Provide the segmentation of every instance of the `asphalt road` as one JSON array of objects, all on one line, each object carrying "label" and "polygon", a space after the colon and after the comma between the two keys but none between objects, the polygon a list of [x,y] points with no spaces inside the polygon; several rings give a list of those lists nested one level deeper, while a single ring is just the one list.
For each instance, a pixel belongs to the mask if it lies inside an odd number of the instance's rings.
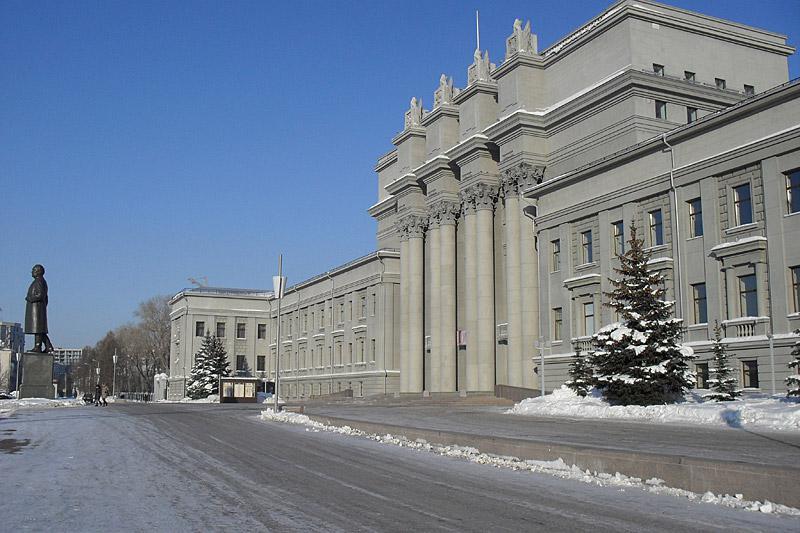
[{"label": "asphalt road", "polygon": [[104,408],[92,407],[35,411],[20,410],[14,418],[0,420],[0,467],[3,495],[0,531],[49,531],[55,528],[71,531],[218,531],[236,528],[277,531],[800,531],[800,519],[742,511],[637,490],[600,487],[528,472],[516,472],[331,433],[307,431],[303,427],[258,421],[256,409],[236,406],[168,404],[119,404]]}]

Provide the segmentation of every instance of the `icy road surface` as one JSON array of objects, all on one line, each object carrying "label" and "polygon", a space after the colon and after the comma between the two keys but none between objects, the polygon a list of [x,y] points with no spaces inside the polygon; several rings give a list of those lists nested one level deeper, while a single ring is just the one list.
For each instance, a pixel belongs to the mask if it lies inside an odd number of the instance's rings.
[{"label": "icy road surface", "polygon": [[118,404],[103,408],[94,407],[41,410],[22,409],[9,419],[0,419],[0,469],[3,481],[3,531],[185,531],[247,529],[279,531],[692,531],[799,531],[800,521],[796,518],[742,511],[633,490],[608,489],[542,475],[495,468],[336,434],[308,432],[302,427],[257,421],[261,407],[169,404]]}]

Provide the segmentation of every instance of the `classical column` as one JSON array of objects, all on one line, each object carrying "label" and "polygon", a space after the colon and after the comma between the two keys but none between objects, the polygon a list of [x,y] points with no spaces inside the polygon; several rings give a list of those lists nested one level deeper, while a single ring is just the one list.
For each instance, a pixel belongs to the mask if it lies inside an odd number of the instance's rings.
[{"label": "classical column", "polygon": [[461,384],[461,390],[472,391],[478,391],[477,309],[476,228],[476,220],[475,197],[473,188],[469,188],[461,192],[464,227],[464,252],[465,264],[464,281],[465,285],[464,324],[466,335],[466,384]]},{"label": "classical column", "polygon": [[506,383],[513,386],[522,386],[522,320],[521,285],[520,220],[519,177],[516,173],[518,166],[503,172],[501,179],[502,192],[504,197],[505,231],[506,254],[505,263],[507,315],[507,370]]},{"label": "classical column", "polygon": [[497,188],[488,184],[480,183],[476,186],[476,232],[477,316],[478,352],[477,357],[478,391],[493,391],[495,382],[495,326],[494,271],[494,235],[493,226],[494,204],[497,197]]},{"label": "classical column", "polygon": [[[408,291],[409,283],[409,246],[407,228],[405,220],[401,219],[397,224],[397,228],[400,238],[400,341],[399,367],[400,373],[400,392],[405,393],[409,391],[408,382],[409,370],[408,332],[409,322],[408,308],[409,310],[409,295]],[[331,308],[331,313],[334,313],[333,302]]]},{"label": "classical column", "polygon": [[453,202],[444,201],[439,204],[440,262],[441,271],[440,278],[440,293],[441,317],[439,331],[441,355],[440,391],[445,392],[455,392],[457,381],[457,367],[456,362],[457,354],[456,331],[457,300],[456,285],[456,224],[460,209],[460,205]]},{"label": "classical column", "polygon": [[426,218],[412,214],[409,218],[408,233],[409,278],[408,297],[408,349],[409,359],[408,382],[408,392],[419,393],[423,392],[424,370],[424,236],[426,226]]},{"label": "classical column", "polygon": [[[536,377],[533,372],[534,366],[533,358],[536,354],[535,347],[539,337],[539,324],[540,324],[538,303],[539,293],[538,260],[536,250],[534,222],[524,215],[520,218],[521,226],[520,236],[521,242],[521,298],[522,320],[521,350],[522,364],[522,386],[528,388],[538,388]],[[520,201],[524,204],[525,200]]]},{"label": "classical column", "polygon": [[430,365],[430,383],[426,383],[425,389],[432,392],[440,392],[440,380],[442,360],[441,345],[441,304],[440,281],[441,277],[440,252],[440,237],[439,218],[436,206],[432,206],[429,213],[427,238],[429,243],[429,254],[428,259],[430,279],[430,328],[431,348]]}]

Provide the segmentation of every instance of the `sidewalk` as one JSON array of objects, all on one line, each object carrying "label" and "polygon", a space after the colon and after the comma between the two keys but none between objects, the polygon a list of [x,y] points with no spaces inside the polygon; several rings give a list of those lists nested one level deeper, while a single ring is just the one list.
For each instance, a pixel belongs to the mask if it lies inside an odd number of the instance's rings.
[{"label": "sidewalk", "polygon": [[304,412],[313,419],[333,425],[346,425],[373,433],[403,435],[410,439],[421,438],[437,444],[471,446],[487,453],[516,456],[523,459],[552,460],[560,458],[583,469],[611,473],[617,472],[645,479],[656,477],[665,480],[667,485],[700,493],[710,491],[719,494],[743,494],[747,499],[772,501],[800,508],[800,490],[796,481],[800,476],[800,434],[730,428],[711,428],[700,426],[683,426],[611,420],[564,419],[502,414],[509,407],[499,405],[497,400],[458,402],[430,400],[406,401],[308,402]]}]

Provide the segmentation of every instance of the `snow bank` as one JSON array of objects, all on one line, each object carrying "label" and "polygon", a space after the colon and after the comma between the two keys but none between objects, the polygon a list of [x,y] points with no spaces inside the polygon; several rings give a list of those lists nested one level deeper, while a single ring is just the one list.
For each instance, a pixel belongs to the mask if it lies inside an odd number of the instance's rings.
[{"label": "snow bank", "polygon": [[287,412],[275,413],[271,408],[261,412],[260,419],[264,421],[287,423],[306,426],[306,431],[318,432],[322,431],[366,438],[382,444],[404,447],[423,452],[467,460],[474,463],[521,471],[528,471],[600,486],[623,487],[636,488],[657,494],[663,494],[686,498],[690,500],[757,512],[782,514],[800,516],[800,509],[795,508],[767,501],[762,502],[744,500],[742,495],[716,495],[710,492],[701,495],[687,490],[667,487],[663,485],[665,481],[655,478],[645,480],[620,474],[599,473],[588,470],[583,471],[575,465],[567,465],[561,458],[552,461],[523,460],[516,457],[486,454],[475,448],[455,445],[445,446],[429,443],[423,439],[410,440],[402,436],[370,434],[347,426],[330,426],[312,420],[306,415]]},{"label": "snow bank", "polygon": [[703,401],[699,396],[692,396],[682,403],[667,405],[641,406],[611,406],[595,390],[592,395],[582,398],[566,386],[562,386],[549,395],[524,400],[505,412],[509,414],[606,419],[623,419],[657,423],[678,424],[691,424],[768,429],[787,431],[800,431],[800,400],[784,398],[760,398],[723,402]]},{"label": "snow bank", "polygon": [[16,399],[4,400],[0,400],[0,418],[4,418],[12,416],[17,409],[26,408],[46,408],[69,407],[78,407],[84,405],[82,399],[57,399],[35,398],[27,398],[18,400]]}]

